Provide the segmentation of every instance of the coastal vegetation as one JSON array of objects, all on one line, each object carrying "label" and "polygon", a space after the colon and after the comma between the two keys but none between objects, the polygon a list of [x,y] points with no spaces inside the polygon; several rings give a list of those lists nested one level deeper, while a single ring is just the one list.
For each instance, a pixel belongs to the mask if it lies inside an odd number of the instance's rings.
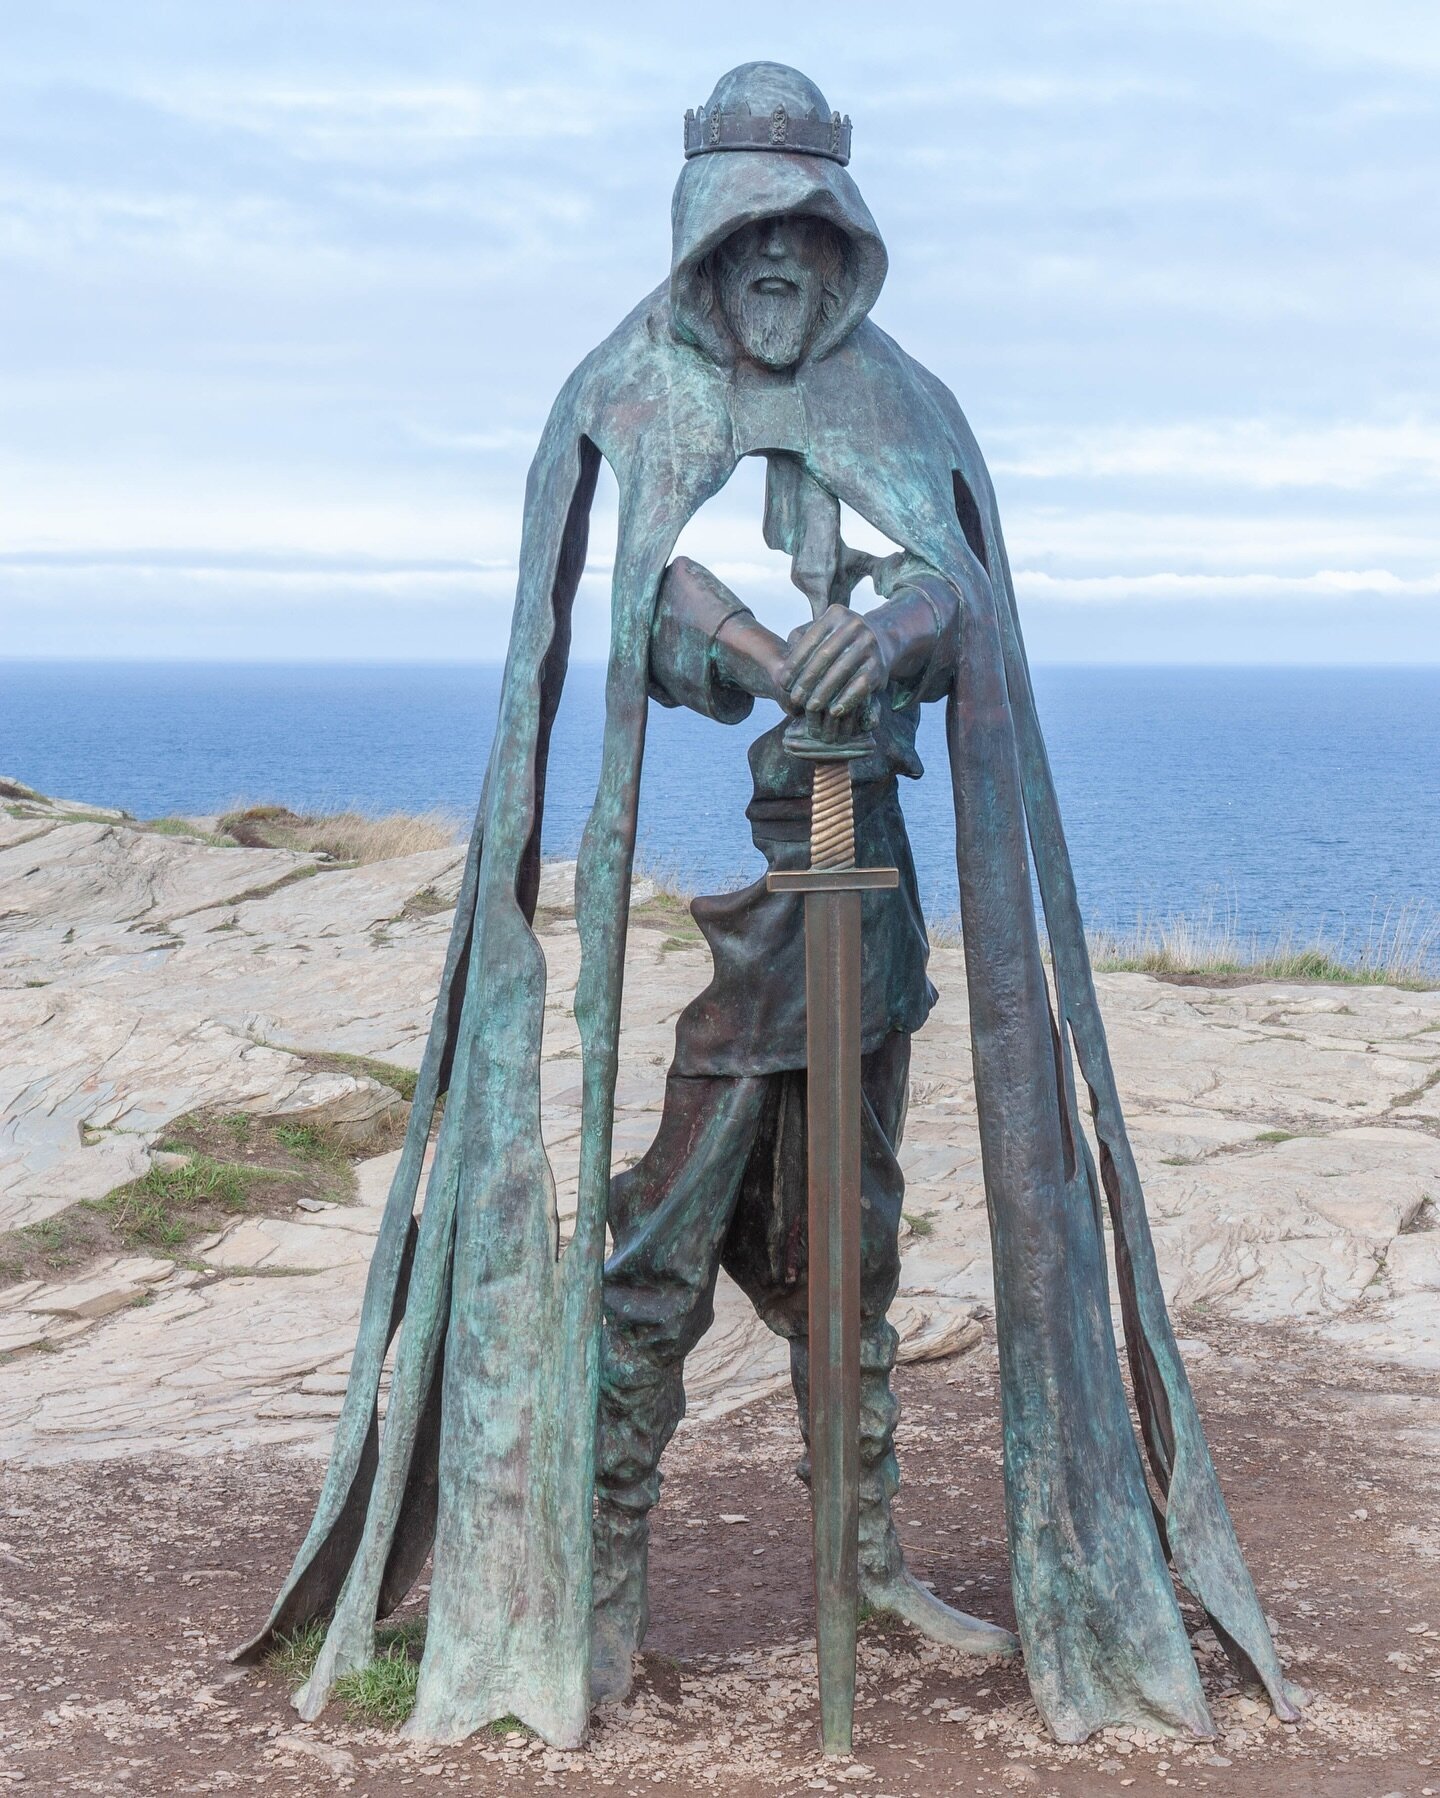
[{"label": "coastal vegetation", "polygon": [[[49,823],[100,824],[222,847],[266,847],[320,855],[336,863],[357,866],[454,846],[462,834],[456,819],[438,810],[416,813],[398,811],[374,817],[351,810],[323,813],[299,813],[277,803],[239,805],[214,819],[172,815],[140,820],[121,810],[86,807],[54,799],[17,781],[0,777],[0,806],[15,818],[42,817]],[[416,895],[417,910],[424,911],[425,892]]]},{"label": "coastal vegetation", "polygon": [[1384,985],[1420,990],[1440,987],[1440,912],[1405,907],[1372,915],[1363,936],[1342,931],[1332,938],[1298,942],[1284,934],[1268,939],[1243,931],[1235,915],[1196,919],[1174,916],[1161,920],[1140,918],[1130,931],[1095,930],[1088,934],[1092,963],[1097,972],[1144,972],[1164,979],[1236,984],[1265,981]]},{"label": "coastal vegetation", "polygon": [[[147,1173],[98,1199],[79,1201],[35,1223],[0,1234],[0,1285],[75,1272],[107,1255],[147,1253],[189,1264],[198,1241],[247,1215],[290,1215],[298,1205],[347,1204],[355,1194],[354,1162],[389,1146],[399,1136],[399,1125],[389,1125],[357,1144],[328,1124],[259,1118],[244,1112],[217,1114],[202,1111],[177,1119],[167,1130]],[[325,1065],[356,1064],[369,1071],[390,1066],[354,1057],[306,1058]]]},{"label": "coastal vegetation", "polygon": [[[1362,935],[1344,929],[1331,938],[1318,937],[1303,941],[1286,932],[1269,938],[1244,928],[1236,911],[1208,911],[1198,919],[1175,913],[1160,919],[1140,915],[1130,929],[1097,928],[1086,931],[1092,966],[1097,973],[1138,972],[1173,981],[1234,985],[1265,982],[1391,985],[1413,990],[1440,989],[1440,909],[1409,905],[1373,912]],[[671,867],[640,863],[635,870],[654,886],[654,893],[631,911],[631,923],[659,924],[671,931],[664,949],[689,948],[704,941],[688,909],[696,891]],[[960,942],[960,919],[954,914],[930,922],[931,936],[940,942]]]},{"label": "coastal vegetation", "polygon": [[216,827],[221,836],[244,847],[267,847],[322,854],[338,862],[359,866],[453,846],[460,834],[455,820],[437,811],[418,814],[398,812],[372,818],[353,811],[314,815],[296,813],[281,805],[268,804],[248,806],[222,815]]},{"label": "coastal vegetation", "polygon": [[[1267,937],[1244,928],[1235,909],[1195,916],[1138,917],[1130,928],[1099,927],[1087,932],[1093,968],[1099,973],[1138,972],[1173,981],[1238,985],[1268,981],[1396,986],[1418,991],[1440,987],[1440,908],[1403,905],[1373,911],[1362,932],[1349,930],[1302,939],[1285,932]],[[437,810],[370,817],[355,811],[301,814],[277,802],[239,806],[212,820],[169,816],[143,822],[119,813],[70,807],[58,814],[48,808],[60,804],[15,781],[2,780],[0,795],[11,815],[23,816],[39,805],[53,821],[102,823],[224,846],[277,848],[323,856],[328,863],[357,866],[454,846],[461,834],[456,820]],[[666,929],[665,951],[688,949],[704,941],[688,909],[695,890],[673,867],[640,857],[635,870],[655,891],[632,909],[630,920]],[[432,886],[414,893],[400,915],[417,918],[444,909],[446,903]],[[959,920],[953,916],[932,921],[932,935],[939,941],[959,941]],[[287,872],[274,887],[320,872],[323,863]],[[380,1076],[407,1096],[399,1080]],[[255,898],[268,888],[249,891],[239,898]]]}]

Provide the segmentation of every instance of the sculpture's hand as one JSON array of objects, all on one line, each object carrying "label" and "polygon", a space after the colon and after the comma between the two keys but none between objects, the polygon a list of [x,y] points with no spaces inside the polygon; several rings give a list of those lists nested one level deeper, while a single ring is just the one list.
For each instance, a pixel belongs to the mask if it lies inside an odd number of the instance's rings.
[{"label": "sculpture's hand", "polygon": [[891,674],[884,642],[864,616],[844,606],[832,605],[818,619],[792,633],[778,675],[794,709],[809,713],[814,732],[826,740],[839,740],[865,724],[873,697],[886,688]]}]

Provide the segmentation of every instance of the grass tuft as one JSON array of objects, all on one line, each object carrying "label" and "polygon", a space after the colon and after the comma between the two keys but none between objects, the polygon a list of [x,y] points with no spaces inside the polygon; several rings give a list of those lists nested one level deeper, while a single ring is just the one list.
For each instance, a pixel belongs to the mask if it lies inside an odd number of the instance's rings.
[{"label": "grass tuft", "polygon": [[350,1719],[354,1722],[394,1727],[404,1722],[413,1710],[418,1683],[419,1665],[410,1656],[404,1643],[397,1642],[382,1651],[362,1670],[342,1675],[335,1683],[335,1696],[341,1700]]},{"label": "grass tuft", "polygon": [[323,1128],[313,1125],[276,1125],[274,1132],[277,1142],[291,1154],[302,1160],[332,1166],[348,1165],[350,1158],[337,1140]]},{"label": "grass tuft", "polygon": [[309,1677],[314,1668],[327,1633],[327,1624],[317,1618],[291,1634],[280,1637],[265,1657],[265,1664],[281,1678],[289,1690],[297,1690]]},{"label": "grass tuft", "polygon": [[173,1250],[206,1231],[208,1222],[194,1214],[198,1211],[239,1214],[248,1210],[247,1193],[254,1174],[251,1169],[196,1154],[180,1165],[155,1165],[140,1179],[118,1189],[97,1201],[91,1201],[89,1208],[106,1216],[113,1230],[127,1246]]},{"label": "grass tuft", "polygon": [[219,820],[219,829],[227,838],[244,846],[277,848],[324,854],[342,863],[364,865],[454,846],[460,836],[455,820],[437,811],[422,814],[394,813],[375,818],[348,811],[325,815],[300,815],[280,805],[254,805],[227,814]]},{"label": "grass tuft", "polygon": [[926,1238],[934,1235],[935,1227],[933,1219],[927,1214],[904,1212],[902,1215],[904,1223],[908,1225],[911,1232],[917,1238]]},{"label": "grass tuft", "polygon": [[227,837],[202,831],[185,818],[166,816],[145,821],[138,827],[146,833],[192,841],[209,846],[233,846]]},{"label": "grass tuft", "polygon": [[1296,945],[1287,934],[1268,939],[1242,932],[1236,913],[1217,917],[1213,912],[1198,920],[1176,917],[1160,920],[1140,918],[1129,932],[1096,931],[1089,933],[1090,961],[1097,972],[1143,972],[1170,979],[1386,984],[1419,991],[1440,987],[1440,911],[1408,906],[1372,915],[1364,938],[1355,938],[1342,930],[1335,940]]},{"label": "grass tuft", "polygon": [[418,1077],[417,1072],[390,1062],[360,1055],[333,1051],[312,1051],[275,1042],[268,1045],[304,1059],[308,1066],[317,1072],[334,1071],[369,1077],[390,1088],[408,1102],[413,1100]]},{"label": "grass tuft", "polygon": [[488,1733],[498,1737],[507,1737],[517,1734],[530,1737],[534,1734],[519,1718],[511,1713],[496,1719],[486,1726]]}]

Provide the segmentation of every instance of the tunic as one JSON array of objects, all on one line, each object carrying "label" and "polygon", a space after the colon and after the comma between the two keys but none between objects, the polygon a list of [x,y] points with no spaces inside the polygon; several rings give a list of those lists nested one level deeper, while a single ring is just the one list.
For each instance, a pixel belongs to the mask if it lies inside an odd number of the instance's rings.
[{"label": "tunic", "polygon": [[[893,1032],[913,1033],[923,1024],[938,996],[926,973],[928,941],[896,777],[917,778],[924,772],[914,744],[921,703],[943,696],[951,684],[957,637],[956,604],[951,598],[928,663],[917,677],[892,683],[879,698],[874,750],[853,762],[857,865],[896,867],[899,887],[862,893],[862,1054],[872,1053]],[[807,1065],[803,897],[769,892],[763,878],[742,890],[695,899],[690,909],[712,952],[715,976],[677,1020],[674,1074],[749,1076],[799,1069]],[[666,582],[651,637],[650,696],[668,707],[683,705],[720,722],[739,723],[751,713],[753,697],[724,679],[717,664],[716,638],[727,618],[745,609],[735,597]],[[746,810],[755,844],[772,870],[808,867],[811,766],[782,746],[785,719],[753,741],[748,755],[754,789]],[[935,607],[935,590],[950,591],[937,582],[925,595]]]}]

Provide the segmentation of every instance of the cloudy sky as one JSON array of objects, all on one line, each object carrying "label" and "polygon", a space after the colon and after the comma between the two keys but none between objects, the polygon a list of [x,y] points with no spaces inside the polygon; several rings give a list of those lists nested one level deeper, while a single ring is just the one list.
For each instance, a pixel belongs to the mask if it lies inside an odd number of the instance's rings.
[{"label": "cloudy sky", "polygon": [[[132,0],[79,5],[9,7],[0,75],[0,655],[498,659],[504,651],[525,466],[552,396],[569,369],[664,273],[681,116],[731,63],[767,56],[802,65],[856,124],[853,169],[892,252],[877,319],[956,390],[990,459],[1001,497],[1032,655],[1046,661],[1440,661],[1440,7],[1413,0],[1016,0],[1004,7],[906,0],[793,9],[739,0],[720,6],[335,0]],[[776,621],[799,615],[759,537],[759,480],[745,469],[687,539]],[[605,494],[576,639],[586,657],[603,655],[610,496]]]}]

